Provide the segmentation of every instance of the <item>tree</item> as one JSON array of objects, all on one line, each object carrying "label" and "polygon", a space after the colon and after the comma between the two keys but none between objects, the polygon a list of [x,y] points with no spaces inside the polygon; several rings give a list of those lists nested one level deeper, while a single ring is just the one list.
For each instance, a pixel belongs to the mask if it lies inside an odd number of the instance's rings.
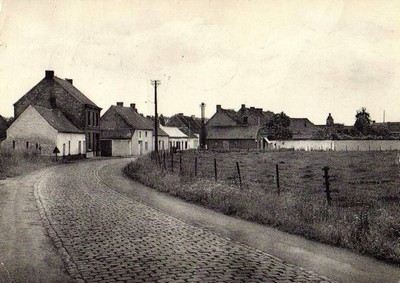
[{"label": "tree", "polygon": [[355,130],[358,134],[367,135],[370,133],[371,129],[370,125],[371,123],[370,114],[367,112],[365,107],[362,107],[361,110],[357,110],[356,117],[355,115],[356,119],[354,126]]},{"label": "tree", "polygon": [[266,126],[268,130],[268,139],[273,140],[284,140],[291,139],[293,135],[290,129],[289,130],[290,122],[290,118],[283,112],[275,114],[274,115],[267,123]]}]

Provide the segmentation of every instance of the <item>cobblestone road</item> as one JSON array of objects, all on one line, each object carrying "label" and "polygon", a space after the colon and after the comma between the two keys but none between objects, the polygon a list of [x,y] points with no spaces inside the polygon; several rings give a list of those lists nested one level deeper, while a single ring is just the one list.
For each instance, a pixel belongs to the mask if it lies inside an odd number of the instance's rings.
[{"label": "cobblestone road", "polygon": [[36,185],[36,194],[41,214],[51,239],[61,253],[71,275],[76,281],[97,282],[273,282],[330,282],[327,278],[286,263],[277,258],[257,250],[232,241],[204,229],[190,225],[155,209],[128,198],[114,191],[99,178],[98,173],[103,166],[112,164],[121,160],[101,160],[51,168]]}]

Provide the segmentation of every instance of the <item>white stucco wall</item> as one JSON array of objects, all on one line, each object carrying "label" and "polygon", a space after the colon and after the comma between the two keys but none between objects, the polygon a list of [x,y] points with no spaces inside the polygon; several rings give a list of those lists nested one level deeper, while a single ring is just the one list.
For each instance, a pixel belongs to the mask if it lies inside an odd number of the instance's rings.
[{"label": "white stucco wall", "polygon": [[271,142],[268,146],[268,148],[275,149],[286,149],[303,150],[307,151],[314,150],[323,150],[325,151],[330,150],[334,150],[334,141],[330,140],[289,140],[285,141],[271,141]]},{"label": "white stucco wall", "polygon": [[[145,154],[150,153],[153,149],[153,132],[150,130],[135,130],[134,134],[133,134],[131,147],[132,149],[132,155],[141,154]],[[146,148],[146,142],[147,144],[147,151]],[[146,134],[147,131],[147,136]]]},{"label": "white stucco wall", "polygon": [[289,149],[310,151],[311,150],[318,150],[351,151],[371,151],[400,150],[400,140],[291,140],[287,141],[271,141],[268,145],[268,149]]},{"label": "white stucco wall", "polygon": [[[157,149],[161,150],[165,150],[168,151],[169,149],[169,137],[167,136],[159,136],[158,139],[159,144],[159,148]],[[154,149],[155,142],[155,138],[153,135],[153,147]]]},{"label": "white stucco wall", "polygon": [[132,154],[132,140],[112,140],[112,156],[131,156]]},{"label": "white stucco wall", "polygon": [[60,152],[60,156],[76,155],[80,154],[84,154],[86,153],[85,148],[85,134],[69,133],[58,133],[57,138],[57,146]]},{"label": "white stucco wall", "polygon": [[[51,155],[57,143],[57,136],[58,132],[30,105],[7,130],[7,138],[2,145],[7,148],[13,148],[13,140],[15,143],[15,150],[36,150],[36,145],[40,146],[44,155]],[[28,142],[28,148],[26,147]]]}]

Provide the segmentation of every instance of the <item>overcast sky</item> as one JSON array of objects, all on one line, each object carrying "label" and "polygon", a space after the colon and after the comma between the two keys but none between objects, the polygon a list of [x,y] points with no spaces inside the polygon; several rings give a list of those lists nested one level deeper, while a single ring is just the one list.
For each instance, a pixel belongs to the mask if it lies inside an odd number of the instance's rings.
[{"label": "overcast sky", "polygon": [[283,111],[292,117],[308,117],[313,123],[324,123],[330,111],[337,123],[353,124],[356,110],[365,106],[373,119],[379,122],[383,120],[383,111],[386,110],[386,121],[400,121],[400,1],[277,1],[258,0],[182,1],[44,0],[0,0],[0,115],[12,116],[14,103],[44,77],[45,69],[54,70],[57,77],[74,79],[74,85],[105,110],[119,100],[127,104],[135,102],[139,111],[145,114],[154,114],[153,91],[150,80],[159,79],[162,83],[159,89],[159,113],[170,115],[181,112],[190,115],[200,116],[200,103],[205,101],[209,118],[214,112],[216,103],[225,108],[238,109],[242,103],[276,112]]}]

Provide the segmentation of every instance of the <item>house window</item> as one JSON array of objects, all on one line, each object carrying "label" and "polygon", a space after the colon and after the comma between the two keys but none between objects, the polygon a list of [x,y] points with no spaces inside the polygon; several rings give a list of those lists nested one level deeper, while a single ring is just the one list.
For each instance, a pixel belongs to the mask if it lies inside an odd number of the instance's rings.
[{"label": "house window", "polygon": [[16,143],[14,139],[12,142],[13,149],[15,150],[16,147]]},{"label": "house window", "polygon": [[88,111],[87,116],[87,123],[90,127],[91,123],[91,111]]},{"label": "house window", "polygon": [[145,131],[145,137],[147,137],[147,131]]},{"label": "house window", "polygon": [[96,125],[98,128],[99,124],[99,114],[97,111],[96,116]]},{"label": "house window", "polygon": [[63,145],[63,156],[65,156],[65,152],[66,148],[65,143]]},{"label": "house window", "polygon": [[141,131],[139,131],[139,138],[141,138]]},{"label": "house window", "polygon": [[92,123],[93,121],[92,125],[95,126],[96,126],[96,120],[95,122],[96,116],[95,114],[97,113],[91,112],[92,116]]},{"label": "house window", "polygon": [[71,143],[72,142],[68,141],[68,153],[70,156],[71,152]]},{"label": "house window", "polygon": [[185,145],[185,149],[188,149],[188,142],[186,140]]},{"label": "house window", "polygon": [[81,141],[78,141],[78,153],[81,154],[82,153],[81,146]]},{"label": "house window", "polygon": [[29,142],[26,142],[26,148],[29,149]]},{"label": "house window", "polygon": [[145,142],[145,149],[147,152],[148,148],[148,142]]}]

